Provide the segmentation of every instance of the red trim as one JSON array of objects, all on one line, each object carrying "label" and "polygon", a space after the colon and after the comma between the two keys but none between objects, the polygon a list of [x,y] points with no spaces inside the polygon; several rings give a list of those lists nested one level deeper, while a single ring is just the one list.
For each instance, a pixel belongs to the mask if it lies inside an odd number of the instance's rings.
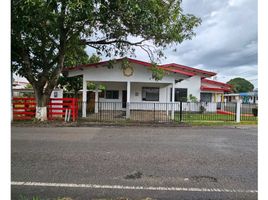
[{"label": "red trim", "polygon": [[[72,67],[66,68],[65,67],[64,71],[78,70],[80,70],[84,67],[98,67],[99,65],[103,65],[108,64],[109,61],[101,61],[103,62],[88,64],[80,65]],[[195,74],[195,73],[183,71],[178,69],[174,69],[163,67],[161,66],[163,65],[159,65],[159,68],[161,68],[167,71],[168,71],[181,74],[188,76],[194,76]],[[147,62],[142,61],[130,58],[127,58],[129,62],[141,65],[148,67],[152,67],[152,64]],[[119,59],[115,59],[115,61],[120,61],[124,59],[125,58],[121,58]]]},{"label": "red trim", "polygon": [[[177,73],[183,74],[189,76],[197,75],[196,74],[196,72],[201,73],[205,75],[213,76],[217,74],[216,73],[198,69],[186,66],[173,63],[169,64],[161,65],[158,66],[160,67],[167,70],[167,71],[171,71]],[[71,67],[65,67],[63,71],[81,70],[82,68],[87,67],[97,67],[100,65],[108,64],[109,61],[101,61],[103,62],[88,64],[84,64]],[[144,66],[151,67],[152,65],[151,63],[134,59],[130,58],[127,58],[129,62],[139,64]],[[125,58],[121,58],[119,59],[115,59],[115,61],[120,61],[124,59]],[[176,67],[176,69],[173,69],[169,67]],[[190,70],[188,71],[183,71],[185,70]]]},{"label": "red trim", "polygon": [[[104,61],[96,63],[88,64],[84,64],[66,68],[65,66],[64,71],[79,70],[81,70],[81,68],[86,67],[94,67],[94,66],[96,67],[100,65],[103,65],[108,64],[108,63],[110,60],[106,61]],[[152,65],[151,63],[146,62],[130,58],[127,58],[130,62],[142,65],[149,67],[153,66]],[[121,59],[116,59],[113,61],[120,61],[126,58],[119,58]]]},{"label": "red trim", "polygon": [[213,84],[218,85],[224,86],[231,87],[231,85],[224,83],[212,80],[204,79],[202,79],[201,82]]},{"label": "red trim", "polygon": [[181,74],[188,76],[191,76],[189,77],[196,75],[193,73],[184,71],[177,69],[172,69],[164,67],[160,67],[162,66],[158,67],[167,71]]},{"label": "red trim", "polygon": [[185,69],[195,73],[196,72],[204,74],[211,76],[217,75],[215,74],[217,73],[207,71],[194,68],[183,65],[178,64],[174,63],[169,64],[161,65],[163,67],[176,67],[181,69]]},{"label": "red trim", "polygon": [[203,86],[202,86],[199,88],[203,91],[215,91],[226,92],[230,92],[231,90],[227,88],[215,88]]}]

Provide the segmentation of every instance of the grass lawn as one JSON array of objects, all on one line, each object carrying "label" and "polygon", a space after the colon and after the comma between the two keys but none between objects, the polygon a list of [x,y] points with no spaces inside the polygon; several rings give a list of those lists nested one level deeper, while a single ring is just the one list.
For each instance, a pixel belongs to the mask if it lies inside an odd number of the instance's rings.
[{"label": "grass lawn", "polygon": [[211,127],[216,126],[231,126],[248,125],[258,125],[258,122],[256,121],[243,121],[239,123],[237,123],[233,121],[190,121],[186,122],[185,121],[185,125],[194,126],[213,126]]},{"label": "grass lawn", "polygon": [[[204,114],[198,113],[182,113],[182,121],[186,122],[189,121],[217,121],[235,121],[235,115],[228,115],[212,113],[202,113]],[[241,121],[257,121],[257,117],[249,116],[241,116]],[[175,121],[179,121],[179,113],[176,113],[175,116]]]}]

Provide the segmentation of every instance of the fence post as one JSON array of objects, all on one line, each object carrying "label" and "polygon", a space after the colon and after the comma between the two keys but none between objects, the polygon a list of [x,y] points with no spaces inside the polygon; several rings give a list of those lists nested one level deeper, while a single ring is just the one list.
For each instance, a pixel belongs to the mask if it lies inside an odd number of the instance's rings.
[{"label": "fence post", "polygon": [[98,117],[99,115],[99,121],[102,121],[102,113],[103,105],[102,104],[106,102],[98,102],[98,110],[100,114],[97,114]]},{"label": "fence post", "polygon": [[180,101],[180,118],[179,120],[181,123],[182,119],[182,101]]},{"label": "fence post", "polygon": [[71,110],[72,114],[71,112],[72,116],[72,120],[74,123],[75,119],[75,100],[76,99],[72,98],[72,106]]},{"label": "fence post", "polygon": [[155,120],[155,102],[154,104],[154,122]]},{"label": "fence post", "polygon": [[130,119],[130,102],[127,102],[126,105],[126,119]]},{"label": "fence post", "polygon": [[236,122],[239,123],[240,121],[241,106],[241,103],[239,99],[236,104]]}]

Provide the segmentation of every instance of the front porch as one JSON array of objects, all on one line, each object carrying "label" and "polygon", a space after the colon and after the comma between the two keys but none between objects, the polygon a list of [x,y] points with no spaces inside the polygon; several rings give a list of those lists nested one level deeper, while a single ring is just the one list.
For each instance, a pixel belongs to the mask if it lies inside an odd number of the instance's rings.
[{"label": "front porch", "polygon": [[[170,89],[175,90],[175,83],[163,83],[129,82],[107,82],[103,81],[95,82],[87,80],[83,81],[82,109],[82,117],[86,118],[86,117],[94,119],[96,116],[101,117],[105,120],[106,116],[112,115],[116,118],[129,119],[133,119],[133,116],[136,121],[140,113],[136,111],[143,111],[143,115],[148,112],[149,118],[154,118],[159,115],[161,119],[164,118],[162,115],[165,115],[165,118],[168,118],[174,119],[174,107],[169,105],[167,108],[167,103],[174,103],[174,98],[170,97]],[[87,88],[88,82],[92,82],[96,85],[96,89],[89,96]],[[98,85],[105,85],[106,89],[103,91],[98,90]],[[155,114],[149,114],[152,110]],[[95,109],[91,109],[88,113],[90,107]],[[155,112],[160,112],[161,110],[161,114]],[[138,114],[134,114],[135,111]],[[132,112],[132,115],[129,113]]]}]

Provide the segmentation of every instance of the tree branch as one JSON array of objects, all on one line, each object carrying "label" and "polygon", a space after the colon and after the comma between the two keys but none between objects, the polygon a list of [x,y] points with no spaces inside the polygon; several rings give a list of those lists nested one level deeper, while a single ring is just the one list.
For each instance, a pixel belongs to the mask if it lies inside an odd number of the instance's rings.
[{"label": "tree branch", "polygon": [[142,44],[145,40],[146,41],[145,39],[138,42],[133,42],[135,43],[126,40],[116,39],[111,40],[107,39],[105,39],[101,40],[93,41],[81,40],[82,44],[89,45],[104,45],[118,43],[124,43],[129,45],[133,45],[133,46]]}]

